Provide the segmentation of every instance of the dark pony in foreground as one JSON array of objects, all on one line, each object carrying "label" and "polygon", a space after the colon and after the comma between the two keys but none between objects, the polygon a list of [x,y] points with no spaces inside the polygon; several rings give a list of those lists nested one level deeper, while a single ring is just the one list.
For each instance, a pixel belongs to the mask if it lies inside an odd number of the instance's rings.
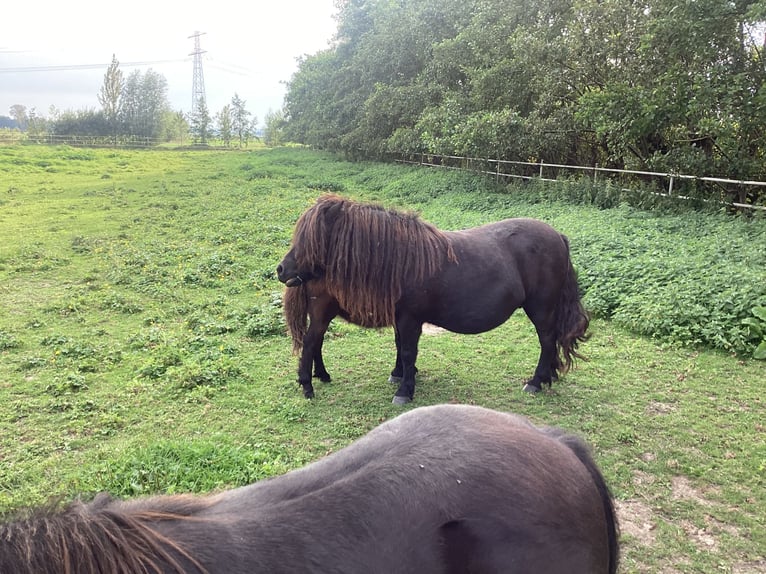
[{"label": "dark pony in foreground", "polygon": [[127,574],[204,573],[211,574],[306,573],[491,574],[614,574],[617,569],[619,551],[617,522],[610,493],[584,442],[557,429],[534,427],[524,418],[478,407],[442,405],[415,409],[386,422],[350,446],[304,468],[251,485],[203,497],[184,495],[117,501],[103,494],[90,503],[75,502],[62,511],[41,512],[0,525],[0,572],[18,574]]},{"label": "dark pony in foreground", "polygon": [[351,201],[334,195],[324,195],[296,223],[291,248],[277,268],[278,279],[286,284],[284,312],[296,353],[302,348],[297,377],[307,398],[313,397],[312,373],[322,381],[331,381],[322,358],[323,337],[332,319],[337,316],[364,327],[395,326],[396,362],[390,378],[400,382],[393,401],[398,404],[409,402],[414,394],[418,342],[425,322],[459,333],[474,334],[490,330],[504,323],[516,309],[522,307],[536,328],[541,350],[537,367],[524,389],[535,393],[571,367],[580,341],[585,341],[589,318],[582,305],[566,238],[544,222],[527,218],[510,219],[460,231],[441,231],[412,214]]}]

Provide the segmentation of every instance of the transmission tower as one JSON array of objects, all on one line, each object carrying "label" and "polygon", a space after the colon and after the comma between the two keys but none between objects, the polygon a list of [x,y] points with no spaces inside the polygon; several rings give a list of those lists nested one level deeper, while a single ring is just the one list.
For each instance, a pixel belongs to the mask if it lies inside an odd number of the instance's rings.
[{"label": "transmission tower", "polygon": [[206,52],[200,49],[200,37],[204,32],[195,31],[189,38],[194,38],[194,51],[188,55],[194,55],[193,68],[193,77],[192,98],[191,117],[195,117],[200,108],[200,102],[206,102],[204,79],[202,64],[202,54]]}]

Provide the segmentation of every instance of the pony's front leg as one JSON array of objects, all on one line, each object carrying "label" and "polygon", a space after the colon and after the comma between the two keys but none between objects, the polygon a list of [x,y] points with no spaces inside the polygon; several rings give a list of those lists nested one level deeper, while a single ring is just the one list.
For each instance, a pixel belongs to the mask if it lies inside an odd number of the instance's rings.
[{"label": "pony's front leg", "polygon": [[321,352],[325,333],[329,325],[329,321],[322,321],[312,320],[303,341],[303,348],[299,362],[298,373],[298,382],[302,387],[304,396],[309,399],[314,397],[314,391],[312,383],[312,366],[315,366],[315,375],[324,382],[330,382],[330,376],[326,369],[323,361]]},{"label": "pony's front leg", "polygon": [[[394,327],[395,335],[396,355],[395,366],[389,377],[389,383],[400,383],[403,375],[403,369],[401,355],[401,342],[398,329]],[[415,366],[415,375],[418,371],[417,366]]]},{"label": "pony's front leg", "polygon": [[403,405],[411,402],[414,396],[416,368],[415,364],[417,359],[419,339],[422,331],[422,323],[408,316],[404,316],[396,318],[397,347],[397,367],[401,366],[401,380],[398,388],[392,400],[393,404]]}]

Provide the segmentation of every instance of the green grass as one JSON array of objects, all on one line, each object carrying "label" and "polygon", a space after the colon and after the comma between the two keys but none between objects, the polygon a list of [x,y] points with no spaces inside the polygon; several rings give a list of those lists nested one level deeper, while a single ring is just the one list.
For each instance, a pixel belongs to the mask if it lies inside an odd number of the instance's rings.
[{"label": "green grass", "polygon": [[[471,403],[525,414],[538,423],[562,426],[588,439],[619,503],[623,520],[623,572],[757,572],[766,569],[766,407],[763,390],[766,366],[737,348],[729,319],[755,301],[723,301],[707,310],[707,329],[730,343],[680,346],[705,339],[701,331],[680,311],[666,334],[656,328],[672,310],[692,308],[723,284],[732,298],[763,296],[764,223],[711,214],[645,212],[622,205],[612,210],[551,200],[534,188],[512,193],[496,190],[474,175],[370,163],[346,163],[330,155],[299,149],[248,152],[124,151],[0,146],[0,512],[45,501],[49,496],[91,495],[104,489],[123,497],[159,492],[203,492],[243,484],[287,471],[339,449],[400,410],[389,403],[395,388],[385,382],[395,354],[391,330],[364,330],[336,321],[328,334],[324,352],[334,383],[317,383],[317,399],[306,402],[295,382],[296,361],[281,320],[280,293],[273,269],[287,249],[295,220],[320,192],[329,191],[419,210],[425,218],[443,228],[460,228],[508,216],[532,216],[547,220],[569,236],[589,307],[596,311],[591,338],[582,348],[589,358],[546,393],[533,397],[520,392],[521,382],[532,374],[538,351],[534,330],[521,312],[495,331],[474,336],[423,335],[415,406],[447,402]],[[669,285],[678,285],[676,303],[667,303]]]}]

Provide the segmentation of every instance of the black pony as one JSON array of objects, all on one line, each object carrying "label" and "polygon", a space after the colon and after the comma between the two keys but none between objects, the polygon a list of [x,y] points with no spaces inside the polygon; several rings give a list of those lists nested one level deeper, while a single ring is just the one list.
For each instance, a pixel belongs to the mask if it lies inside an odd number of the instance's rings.
[{"label": "black pony", "polygon": [[178,495],[119,501],[102,494],[90,503],[75,502],[62,511],[39,511],[0,526],[0,571],[4,574],[165,574],[173,573],[242,574],[318,573],[477,574],[615,574],[618,562],[618,529],[611,495],[584,442],[557,429],[534,427],[524,418],[478,407],[443,405],[414,409],[378,427],[352,445],[306,467],[272,479],[207,496]]},{"label": "black pony", "polygon": [[332,319],[337,316],[365,327],[394,326],[397,355],[391,378],[400,383],[393,400],[397,405],[411,401],[414,394],[417,351],[423,323],[431,323],[457,333],[474,334],[490,330],[504,323],[518,307],[522,307],[536,328],[541,350],[535,373],[523,388],[535,393],[571,367],[580,341],[585,341],[589,318],[582,305],[566,238],[544,222],[527,218],[510,219],[460,231],[441,231],[412,214],[356,202],[334,195],[324,195],[302,215],[296,224],[291,248],[277,267],[278,278],[285,284],[284,311],[296,353],[302,348],[297,377],[306,397],[313,397],[312,374],[324,382],[331,380],[322,358],[323,337]]}]

